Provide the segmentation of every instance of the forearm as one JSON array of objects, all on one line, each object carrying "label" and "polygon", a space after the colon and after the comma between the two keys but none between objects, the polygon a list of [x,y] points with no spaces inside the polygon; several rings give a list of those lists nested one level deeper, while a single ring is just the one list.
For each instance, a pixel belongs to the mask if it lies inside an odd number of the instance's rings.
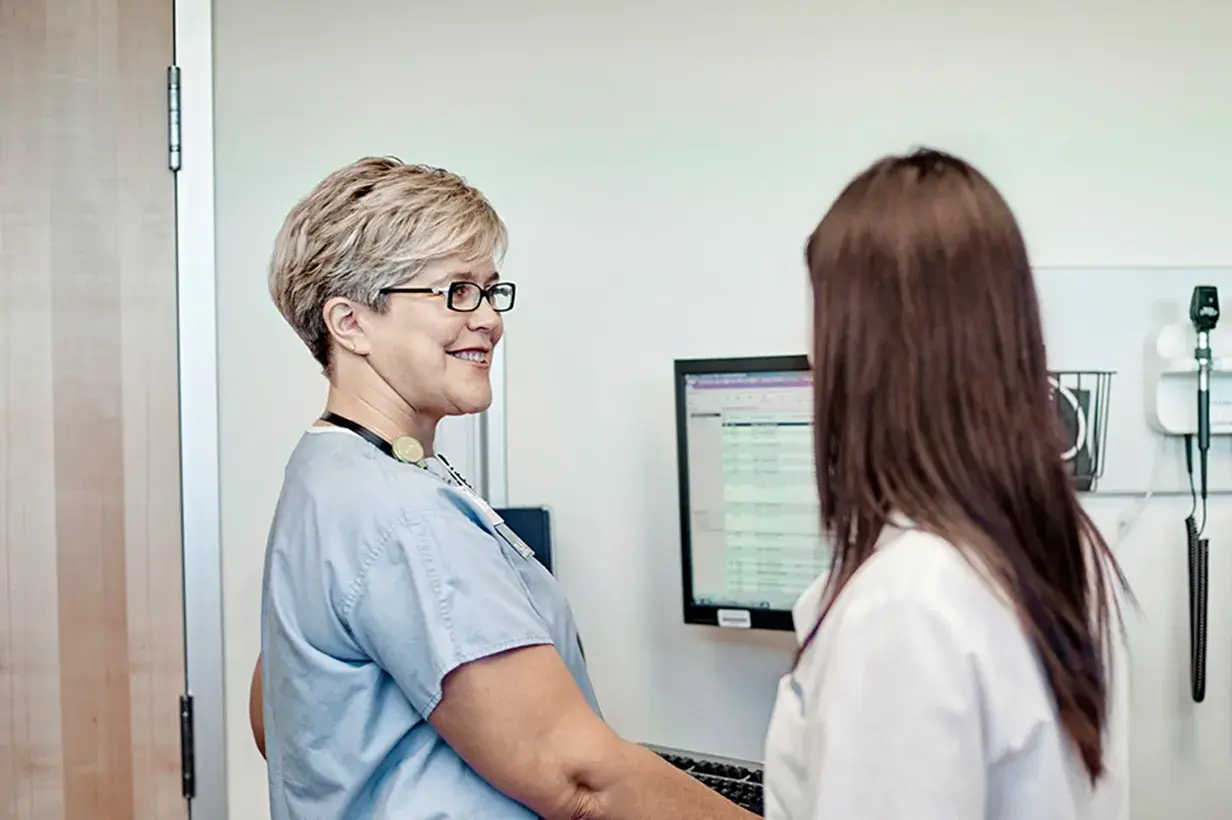
[{"label": "forearm", "polygon": [[751,820],[756,816],[742,810],[649,751],[620,739],[587,703],[554,646],[533,646],[496,655],[460,667],[444,679],[442,700],[428,718],[446,742],[494,787],[547,820]]},{"label": "forearm", "polygon": [[757,816],[736,805],[664,761],[657,754],[631,743],[619,740],[610,749],[601,765],[596,765],[579,779],[580,792],[578,809],[571,820],[653,820],[658,817],[674,820],[749,820]]}]

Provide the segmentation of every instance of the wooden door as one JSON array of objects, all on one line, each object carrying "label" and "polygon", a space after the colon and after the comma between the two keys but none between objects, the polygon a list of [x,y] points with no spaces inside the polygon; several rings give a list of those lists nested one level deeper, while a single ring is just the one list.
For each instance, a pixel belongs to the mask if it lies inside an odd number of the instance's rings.
[{"label": "wooden door", "polygon": [[140,820],[187,817],[187,803],[181,795],[178,708],[185,672],[181,578],[174,178],[167,164],[167,67],[173,62],[172,0],[0,0],[0,820]]}]

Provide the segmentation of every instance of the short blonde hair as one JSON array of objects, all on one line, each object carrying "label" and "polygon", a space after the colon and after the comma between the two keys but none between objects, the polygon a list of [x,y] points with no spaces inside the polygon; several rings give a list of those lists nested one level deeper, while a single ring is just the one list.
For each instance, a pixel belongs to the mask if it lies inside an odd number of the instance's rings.
[{"label": "short blonde hair", "polygon": [[330,366],[330,338],[322,313],[326,300],[341,296],[384,311],[387,301],[382,289],[406,283],[432,262],[454,256],[477,259],[489,255],[499,260],[508,244],[506,227],[484,195],[456,174],[424,165],[411,165],[389,157],[366,157],[332,172],[289,212],[277,237],[269,268],[269,290],[278,309],[328,373]]}]

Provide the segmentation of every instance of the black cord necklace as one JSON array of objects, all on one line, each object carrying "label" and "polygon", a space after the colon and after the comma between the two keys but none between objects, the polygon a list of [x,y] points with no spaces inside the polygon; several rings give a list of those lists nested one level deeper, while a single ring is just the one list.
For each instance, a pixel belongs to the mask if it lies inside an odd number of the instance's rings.
[{"label": "black cord necklace", "polygon": [[400,462],[424,467],[425,452],[421,442],[410,436],[400,436],[389,442],[358,422],[328,410],[320,417],[321,421],[354,432],[386,455]]}]

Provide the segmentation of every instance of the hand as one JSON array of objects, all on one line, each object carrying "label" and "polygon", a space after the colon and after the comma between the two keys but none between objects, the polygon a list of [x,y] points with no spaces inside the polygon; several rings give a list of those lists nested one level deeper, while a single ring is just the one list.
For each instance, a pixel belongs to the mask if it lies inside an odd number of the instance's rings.
[{"label": "hand", "polygon": [[263,758],[266,756],[263,711],[262,664],[260,653],[254,666],[250,684],[249,718],[254,740],[259,751]]}]

